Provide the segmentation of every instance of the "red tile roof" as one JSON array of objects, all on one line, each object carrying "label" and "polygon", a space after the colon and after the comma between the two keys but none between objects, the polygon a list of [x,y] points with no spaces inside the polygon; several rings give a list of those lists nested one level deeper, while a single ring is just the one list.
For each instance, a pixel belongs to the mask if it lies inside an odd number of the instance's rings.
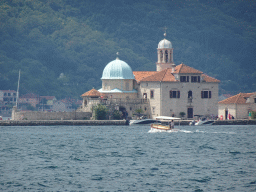
[{"label": "red tile roof", "polygon": [[220,80],[214,78],[206,75],[207,74],[202,74],[203,81],[206,82],[218,82],[219,84]]},{"label": "red tile roof", "polygon": [[174,73],[173,71],[172,73],[172,68],[168,68],[161,71],[134,71],[133,73],[137,82],[144,81],[154,81],[171,82],[175,82],[177,81],[174,76],[173,74],[202,74],[203,82],[220,82],[220,81],[212,77],[208,76],[202,72],[191,67],[184,65],[186,64],[181,64],[177,66],[176,65]]},{"label": "red tile roof", "polygon": [[202,74],[204,73],[200,71],[188,66],[184,64],[181,64],[177,66],[176,65],[174,73],[185,74],[183,73],[187,74],[191,73],[196,74]]},{"label": "red tile roof", "polygon": [[98,91],[95,89],[91,89],[91,90],[81,95],[83,98],[83,96],[96,97],[100,97],[102,94]]},{"label": "red tile roof", "polygon": [[172,81],[172,82],[176,81],[174,76],[173,76],[171,72],[173,70],[170,68],[166,69],[165,69],[161,71],[153,73],[150,74],[152,75],[149,75],[143,78],[138,78],[136,76],[140,76],[141,77],[138,71],[137,73],[136,71],[135,79],[138,81],[137,79],[140,79],[140,81],[166,81],[164,82]]},{"label": "red tile roof", "polygon": [[24,95],[22,95],[21,94],[20,99],[25,98],[34,98],[39,99],[39,95],[32,93],[28,93]]},{"label": "red tile roof", "polygon": [[255,94],[256,96],[256,93],[240,93],[236,95],[228,98],[224,100],[217,102],[220,104],[246,104],[246,102],[247,98],[248,98],[253,95]]},{"label": "red tile roof", "polygon": [[133,71],[133,73],[137,82],[139,82],[146,77],[150,76],[158,72],[156,71]]}]

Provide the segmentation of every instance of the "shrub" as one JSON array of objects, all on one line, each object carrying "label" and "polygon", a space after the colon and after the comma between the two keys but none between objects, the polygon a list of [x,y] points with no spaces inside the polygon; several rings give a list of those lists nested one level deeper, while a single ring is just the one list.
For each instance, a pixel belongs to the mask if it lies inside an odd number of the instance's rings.
[{"label": "shrub", "polygon": [[100,105],[100,104],[94,107],[95,117],[96,120],[105,120],[107,116],[108,108],[107,110],[106,106]]},{"label": "shrub", "polygon": [[135,116],[136,114],[138,118],[140,118],[143,112],[143,110],[139,108],[135,110]]},{"label": "shrub", "polygon": [[113,118],[116,120],[120,120],[122,117],[122,112],[121,112],[117,110],[115,110],[113,114]]},{"label": "shrub", "polygon": [[256,119],[256,111],[252,111],[251,113],[251,117],[252,119]]},{"label": "shrub", "polygon": [[185,112],[181,112],[179,113],[180,117],[183,117],[187,114]]}]

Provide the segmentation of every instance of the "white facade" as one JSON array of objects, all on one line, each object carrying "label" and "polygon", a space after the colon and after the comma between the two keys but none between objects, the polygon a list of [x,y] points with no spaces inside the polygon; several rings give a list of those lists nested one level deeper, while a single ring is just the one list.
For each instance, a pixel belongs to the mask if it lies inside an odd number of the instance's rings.
[{"label": "white facade", "polygon": [[[140,83],[140,97],[143,98],[145,94],[149,101],[151,110],[150,114],[151,118],[155,118],[157,116],[174,116],[179,117],[181,112],[184,112],[186,118],[192,118],[196,115],[217,116],[218,110],[218,82],[204,82],[196,83],[188,82],[184,83],[178,82],[152,82],[144,81]],[[202,98],[201,95],[202,91],[211,92],[211,98]],[[171,98],[170,91],[175,92],[176,96]],[[151,96],[153,91],[153,97]]]}]

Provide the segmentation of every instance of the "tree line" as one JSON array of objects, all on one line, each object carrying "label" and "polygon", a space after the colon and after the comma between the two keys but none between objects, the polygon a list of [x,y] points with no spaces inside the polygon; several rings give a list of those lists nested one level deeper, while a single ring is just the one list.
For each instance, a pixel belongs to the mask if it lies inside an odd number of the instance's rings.
[{"label": "tree line", "polygon": [[130,65],[134,71],[139,70],[155,70],[155,63],[157,59],[157,44],[163,38],[164,27],[167,28],[167,39],[172,42],[174,50],[174,62],[178,64],[183,63],[200,70],[217,79],[221,80],[220,93],[252,92],[256,90],[256,67],[255,62],[256,42],[255,33],[256,11],[254,1],[230,1],[218,0],[213,2],[205,0],[194,1],[176,0],[170,1],[164,0],[118,1],[110,0],[106,1],[100,0],[91,1],[67,0],[4,0],[0,2],[0,81],[0,89],[16,89],[19,69],[21,69],[21,81],[20,90],[21,94],[31,92],[41,95],[54,95],[59,99],[67,97],[79,98],[81,94],[93,88],[100,88],[102,71],[107,63],[115,59],[117,52],[121,53],[119,57]]}]

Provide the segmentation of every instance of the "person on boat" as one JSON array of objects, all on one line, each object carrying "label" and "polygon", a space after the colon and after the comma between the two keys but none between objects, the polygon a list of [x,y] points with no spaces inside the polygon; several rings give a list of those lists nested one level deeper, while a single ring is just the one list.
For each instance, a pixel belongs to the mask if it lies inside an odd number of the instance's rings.
[{"label": "person on boat", "polygon": [[172,119],[170,128],[173,129],[174,129],[174,121]]}]

